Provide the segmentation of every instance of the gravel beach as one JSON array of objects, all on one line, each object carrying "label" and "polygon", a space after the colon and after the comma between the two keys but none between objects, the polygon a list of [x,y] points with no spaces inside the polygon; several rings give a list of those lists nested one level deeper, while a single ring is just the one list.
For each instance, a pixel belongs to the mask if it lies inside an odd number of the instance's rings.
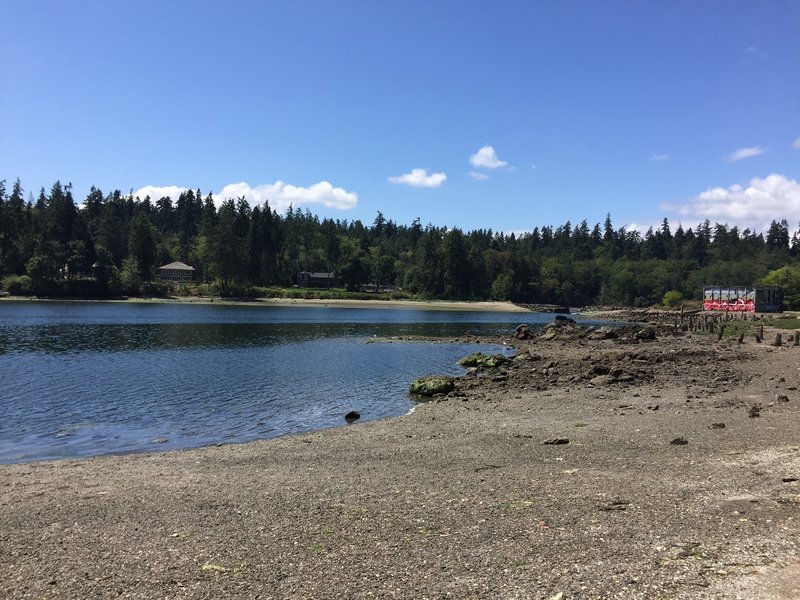
[{"label": "gravel beach", "polygon": [[800,591],[800,346],[716,340],[716,336],[658,334],[655,340],[589,339],[579,331],[562,331],[549,338],[495,340],[517,347],[518,360],[460,378],[450,394],[420,403],[408,416],[253,443],[168,452],[0,466],[0,595],[7,598],[725,598],[797,599]]}]

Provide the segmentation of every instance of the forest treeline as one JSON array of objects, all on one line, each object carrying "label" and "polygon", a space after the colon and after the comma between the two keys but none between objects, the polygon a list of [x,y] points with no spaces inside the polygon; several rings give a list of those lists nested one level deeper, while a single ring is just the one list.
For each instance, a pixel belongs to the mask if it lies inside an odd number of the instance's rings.
[{"label": "forest treeline", "polygon": [[290,208],[280,215],[266,204],[252,208],[245,198],[226,199],[217,206],[212,195],[188,189],[174,202],[169,198],[140,198],[116,191],[106,194],[93,187],[78,207],[70,186],[58,183],[27,198],[19,179],[10,188],[0,183],[0,276],[9,292],[45,295],[94,297],[159,293],[164,288],[154,281],[158,266],[179,260],[194,267],[200,284],[224,296],[259,295],[261,287],[295,285],[299,271],[335,272],[336,284],[351,291],[370,283],[399,289],[421,298],[507,300],[580,306],[600,303],[639,306],[657,304],[668,298],[699,299],[703,285],[784,285],[787,304],[800,307],[800,233],[791,231],[786,220],[774,221],[765,233],[704,221],[693,228],[673,227],[665,218],[660,228],[644,233],[613,227],[610,214],[602,224],[565,223],[557,227],[541,226],[519,235],[480,229],[469,231],[421,223],[397,224],[379,212],[370,225],[357,220],[333,220]]}]

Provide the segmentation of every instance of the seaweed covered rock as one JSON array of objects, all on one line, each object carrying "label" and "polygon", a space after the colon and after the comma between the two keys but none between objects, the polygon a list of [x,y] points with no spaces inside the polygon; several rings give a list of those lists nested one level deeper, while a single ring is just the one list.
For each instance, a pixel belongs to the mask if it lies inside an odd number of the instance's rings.
[{"label": "seaweed covered rock", "polygon": [[593,340],[601,340],[616,339],[620,335],[613,327],[603,326],[598,328],[591,331],[588,335],[588,339]]},{"label": "seaweed covered rock", "polygon": [[530,328],[528,324],[521,324],[517,326],[515,332],[515,336],[517,339],[526,340],[533,338],[533,333]]},{"label": "seaweed covered rock", "polygon": [[576,323],[576,321],[568,317],[557,315],[552,323],[547,325],[538,338],[542,341],[547,341],[555,339],[568,338],[576,338],[583,337],[586,333],[586,328]]},{"label": "seaweed covered rock", "polygon": [[652,327],[646,327],[641,329],[635,333],[635,338],[641,340],[656,340],[656,330]]},{"label": "seaweed covered rock", "polygon": [[455,381],[453,377],[447,376],[426,376],[418,379],[411,384],[410,389],[410,393],[422,396],[432,396],[438,394],[445,394],[451,392],[455,387]]},{"label": "seaweed covered rock", "polygon": [[480,369],[489,368],[495,368],[507,364],[510,360],[509,358],[500,354],[488,355],[478,352],[461,358],[458,362],[459,365],[470,368],[471,367]]},{"label": "seaweed covered rock", "polygon": [[529,361],[538,361],[542,360],[542,355],[538,353],[534,352],[530,350],[524,350],[519,352],[511,359],[516,362]]}]

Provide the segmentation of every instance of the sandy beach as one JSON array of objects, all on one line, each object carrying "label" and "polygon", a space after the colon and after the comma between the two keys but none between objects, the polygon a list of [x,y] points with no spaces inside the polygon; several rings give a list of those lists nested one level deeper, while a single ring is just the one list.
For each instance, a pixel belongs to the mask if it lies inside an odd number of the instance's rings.
[{"label": "sandy beach", "polygon": [[529,311],[510,302],[490,301],[478,301],[474,302],[458,301],[428,301],[406,300],[327,300],[264,298],[255,304],[304,306],[325,306],[349,308],[400,308],[426,310],[463,311],[500,312],[513,312],[528,313]]},{"label": "sandy beach", "polygon": [[503,301],[456,301],[434,300],[430,301],[412,300],[361,300],[329,299],[325,300],[284,298],[264,298],[248,300],[225,299],[217,297],[200,297],[194,296],[162,298],[142,298],[134,297],[125,299],[95,300],[46,299],[42,298],[17,296],[0,296],[0,301],[27,301],[90,302],[184,304],[232,305],[259,306],[272,306],[315,307],[324,306],[346,308],[378,308],[393,309],[400,308],[424,310],[495,312],[509,312],[530,313],[528,309]]},{"label": "sandy beach", "polygon": [[0,466],[0,573],[6,598],[703,598],[797,599],[800,590],[800,347],[728,340],[700,334],[676,335],[660,332],[655,340],[593,339],[567,329],[548,340],[498,340],[517,347],[520,358],[507,365],[462,377],[453,393],[422,403],[408,416],[259,442],[182,451]]}]

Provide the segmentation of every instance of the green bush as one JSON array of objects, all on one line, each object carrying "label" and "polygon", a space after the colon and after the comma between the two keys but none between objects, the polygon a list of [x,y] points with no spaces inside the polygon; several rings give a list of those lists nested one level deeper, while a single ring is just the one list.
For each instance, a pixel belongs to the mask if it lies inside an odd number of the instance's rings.
[{"label": "green bush", "polygon": [[783,297],[785,308],[792,310],[800,309],[800,267],[785,266],[769,273],[763,278],[762,283],[769,286],[780,286],[783,290]]},{"label": "green bush", "polygon": [[12,295],[26,296],[32,294],[32,282],[30,277],[26,275],[8,275],[3,281],[3,287]]},{"label": "green bush", "polygon": [[147,296],[159,298],[164,298],[170,296],[171,287],[169,283],[163,282],[157,282],[151,281],[140,284],[140,292],[143,296]]},{"label": "green bush", "polygon": [[664,293],[663,304],[668,307],[674,308],[680,305],[683,300],[683,294],[676,290],[671,290]]},{"label": "green bush", "polygon": [[227,298],[242,298],[247,299],[264,297],[264,293],[263,288],[258,288],[254,286],[240,285],[234,285],[225,290],[220,290],[220,297]]},{"label": "green bush", "polygon": [[93,279],[82,279],[80,280],[60,281],[55,289],[55,294],[60,297],[77,298],[108,298],[114,295],[110,289],[109,285],[105,285]]},{"label": "green bush", "polygon": [[491,297],[495,300],[508,300],[511,294],[513,287],[513,278],[511,273],[507,271],[502,271],[497,277],[491,285]]}]

